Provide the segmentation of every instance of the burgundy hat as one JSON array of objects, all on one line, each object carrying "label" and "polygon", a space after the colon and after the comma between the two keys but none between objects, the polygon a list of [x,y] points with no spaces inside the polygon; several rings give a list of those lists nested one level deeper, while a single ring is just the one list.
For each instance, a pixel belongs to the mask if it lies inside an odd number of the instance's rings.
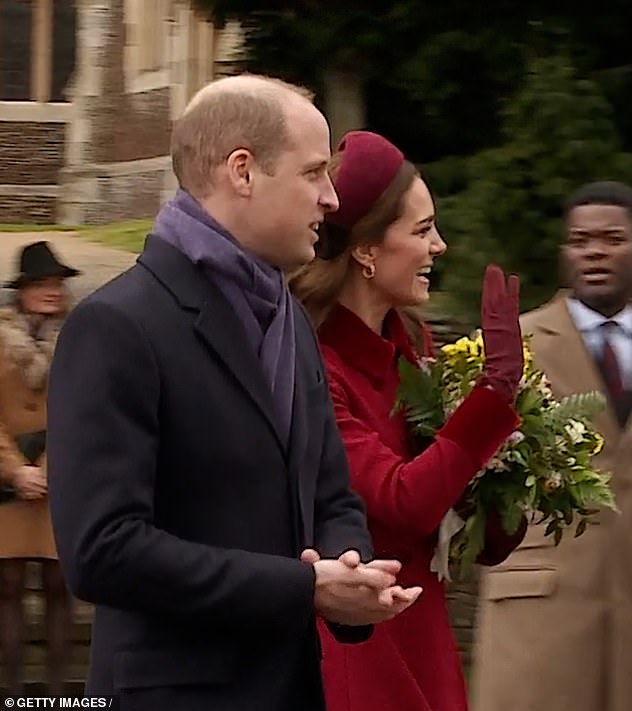
[{"label": "burgundy hat", "polygon": [[334,183],[340,204],[339,210],[326,216],[328,222],[350,230],[357,222],[369,212],[377,200],[392,182],[405,159],[403,153],[385,138],[377,134],[366,131],[352,131],[343,136],[336,150],[343,155],[339,171]]}]

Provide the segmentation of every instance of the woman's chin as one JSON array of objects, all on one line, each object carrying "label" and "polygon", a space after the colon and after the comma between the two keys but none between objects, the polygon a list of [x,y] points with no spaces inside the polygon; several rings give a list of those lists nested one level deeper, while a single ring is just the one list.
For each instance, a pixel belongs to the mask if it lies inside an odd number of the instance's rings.
[{"label": "woman's chin", "polygon": [[429,298],[429,294],[422,295],[416,294],[415,295],[411,295],[405,298],[400,298],[396,300],[392,305],[393,308],[412,308],[421,306],[428,302]]},{"label": "woman's chin", "polygon": [[57,316],[63,312],[63,308],[60,304],[59,306],[48,305],[42,307],[35,312],[37,315],[49,317],[53,317]]},{"label": "woman's chin", "polygon": [[426,288],[424,291],[418,290],[413,294],[411,294],[411,297],[407,305],[412,306],[416,306],[421,305],[425,303],[430,299],[430,293]]}]

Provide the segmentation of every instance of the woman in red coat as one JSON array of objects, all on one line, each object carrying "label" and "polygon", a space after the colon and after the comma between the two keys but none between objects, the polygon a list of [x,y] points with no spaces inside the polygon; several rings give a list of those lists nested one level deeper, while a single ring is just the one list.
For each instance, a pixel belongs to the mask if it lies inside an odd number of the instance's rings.
[{"label": "woman in red coat", "polygon": [[[414,168],[394,145],[376,134],[356,130],[344,136],[329,169],[341,202],[339,211],[329,216],[322,230],[316,260],[293,279],[292,286],[315,322],[327,369],[338,424],[348,452],[354,488],[364,499],[377,557],[396,558],[403,563],[399,581],[404,587],[421,585],[424,591],[416,604],[395,619],[377,626],[371,639],[362,645],[342,645],[322,627],[323,667],[328,707],[331,711],[465,711],[467,706],[465,686],[456,645],[450,628],[443,584],[431,567],[441,521],[461,497],[468,483],[518,425],[512,405],[523,368],[517,277],[510,277],[508,285],[500,268],[487,268],[483,295],[482,324],[487,355],[485,375],[424,453],[415,456],[404,417],[392,413],[398,382],[398,359],[402,356],[415,363],[419,356],[398,309],[423,303],[428,297],[428,274],[434,262],[447,248],[437,229],[432,195]],[[517,545],[524,531],[512,541],[489,530],[484,563],[498,563]]]}]

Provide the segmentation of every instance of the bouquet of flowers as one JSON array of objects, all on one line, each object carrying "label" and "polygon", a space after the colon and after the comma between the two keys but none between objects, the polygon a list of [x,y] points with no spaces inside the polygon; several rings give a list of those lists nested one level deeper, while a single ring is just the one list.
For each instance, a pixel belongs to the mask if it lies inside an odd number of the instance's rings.
[{"label": "bouquet of flowers", "polygon": [[[450,541],[450,560],[461,575],[467,573],[484,547],[487,515],[492,508],[497,511],[505,531],[510,535],[516,532],[525,514],[534,522],[546,525],[545,534],[553,536],[557,546],[565,530],[576,522],[574,537],[582,535],[601,506],[616,510],[615,499],[609,485],[610,475],[594,468],[592,460],[603,448],[603,440],[590,423],[606,401],[599,392],[573,395],[557,402],[544,375],[534,367],[532,354],[526,338],[524,344],[524,371],[515,404],[521,423],[484,469],[475,476],[466,490],[460,514],[466,523]],[[485,364],[482,334],[478,332],[471,338],[463,338],[442,348],[437,358],[421,360],[417,366],[404,359],[399,362],[400,382],[395,408],[404,412],[415,436],[422,442],[434,436],[473,388],[482,372]]]}]

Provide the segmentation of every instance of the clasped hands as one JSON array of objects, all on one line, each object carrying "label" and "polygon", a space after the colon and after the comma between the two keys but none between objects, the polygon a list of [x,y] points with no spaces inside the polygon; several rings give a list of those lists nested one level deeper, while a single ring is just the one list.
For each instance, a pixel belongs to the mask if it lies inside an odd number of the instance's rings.
[{"label": "clasped hands", "polygon": [[306,549],[301,556],[301,561],[313,566],[315,573],[314,603],[317,614],[332,623],[356,626],[375,624],[394,618],[413,604],[422,592],[422,587],[404,588],[397,584],[396,577],[402,566],[397,560],[374,560],[369,563],[362,563],[357,551],[349,550],[336,559],[322,560],[316,550]]},{"label": "clasped hands", "polygon": [[17,493],[19,499],[33,501],[44,497],[47,492],[47,482],[46,477],[41,467],[28,465],[27,464],[18,467],[15,471],[11,482]]}]

